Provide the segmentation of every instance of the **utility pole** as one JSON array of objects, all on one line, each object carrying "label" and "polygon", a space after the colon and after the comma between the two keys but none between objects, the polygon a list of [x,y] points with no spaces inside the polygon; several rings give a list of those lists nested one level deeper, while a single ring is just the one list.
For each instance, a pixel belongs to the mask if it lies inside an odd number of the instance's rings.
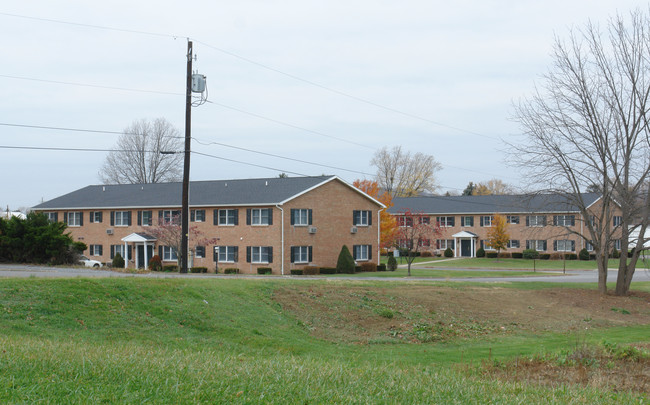
[{"label": "utility pole", "polygon": [[181,273],[188,273],[188,256],[189,210],[189,189],[190,167],[191,131],[191,115],[192,93],[192,70],[193,48],[192,41],[188,41],[187,66],[186,89],[186,107],[185,130],[184,169],[183,167],[182,197],[181,228],[182,235],[181,238],[181,252],[177,253],[181,255]]}]

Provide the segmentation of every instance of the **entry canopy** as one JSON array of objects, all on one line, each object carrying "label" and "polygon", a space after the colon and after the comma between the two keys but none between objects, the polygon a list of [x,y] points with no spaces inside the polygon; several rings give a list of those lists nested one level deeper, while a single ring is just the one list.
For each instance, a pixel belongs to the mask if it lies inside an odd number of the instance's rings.
[{"label": "entry canopy", "polygon": [[143,233],[133,233],[121,239],[124,242],[132,242],[139,243],[152,242],[157,240],[156,238],[150,235]]},{"label": "entry canopy", "polygon": [[478,238],[478,235],[471,232],[465,231],[461,231],[451,236],[454,238]]}]

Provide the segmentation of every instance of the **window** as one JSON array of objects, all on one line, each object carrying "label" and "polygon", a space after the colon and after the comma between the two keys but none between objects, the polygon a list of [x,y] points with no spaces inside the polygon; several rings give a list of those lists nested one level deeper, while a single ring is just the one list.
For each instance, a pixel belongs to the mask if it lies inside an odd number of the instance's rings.
[{"label": "window", "polygon": [[413,241],[410,239],[400,239],[398,242],[400,248],[405,249],[412,249],[413,247]]},{"label": "window", "polygon": [[312,224],[312,209],[291,209],[291,225],[298,226],[307,226]]},{"label": "window", "polygon": [[89,247],[89,255],[92,256],[102,256],[103,252],[103,250],[102,245],[91,244]]},{"label": "window", "polygon": [[83,221],[82,212],[68,212],[63,215],[67,217],[65,221],[69,227],[78,227],[83,225]]},{"label": "window", "polygon": [[103,218],[102,217],[102,212],[100,211],[91,211],[89,216],[90,218],[90,223],[101,223]]},{"label": "window", "polygon": [[553,217],[554,225],[557,226],[575,226],[575,215],[556,215]]},{"label": "window", "polygon": [[452,216],[445,216],[441,217],[436,217],[436,221],[439,227],[453,227],[454,225],[454,217]]},{"label": "window", "polygon": [[445,249],[449,248],[453,250],[455,249],[455,240],[453,239],[449,239],[445,240],[443,239],[440,239],[436,240],[436,248],[439,249],[445,250]]},{"label": "window", "polygon": [[372,225],[372,218],[371,211],[365,210],[354,210],[353,213],[353,225],[356,226],[368,226]]},{"label": "window", "polygon": [[128,259],[125,253],[125,246],[122,244],[119,245],[111,245],[111,251],[110,258],[112,259],[116,256],[114,255],[120,254],[120,256],[126,260],[130,259],[131,257],[131,250],[132,250],[131,246],[128,246],[128,250],[126,251],[128,254]]},{"label": "window", "polygon": [[554,251],[575,251],[575,241],[571,240],[558,240],[554,241]]},{"label": "window", "polygon": [[613,245],[614,249],[616,249],[620,251],[621,247],[621,239],[617,239],[613,240]]},{"label": "window", "polygon": [[113,211],[115,212],[111,212],[111,225],[120,226],[130,226],[131,224],[131,212],[129,211]]},{"label": "window", "polygon": [[518,240],[509,240],[507,244],[507,248],[510,249],[516,249],[520,248],[520,241]]},{"label": "window", "polygon": [[430,247],[431,243],[430,239],[424,238],[420,238],[418,241],[418,245],[421,247]]},{"label": "window", "polygon": [[542,227],[546,225],[546,216],[540,215],[531,215],[526,217],[526,226],[533,227]]},{"label": "window", "polygon": [[247,209],[247,225],[259,226],[272,225],[272,208],[266,209]]},{"label": "window", "polygon": [[591,251],[590,252],[594,250],[594,247],[592,242],[591,241],[587,241],[586,243],[586,247],[585,247],[587,251]]},{"label": "window", "polygon": [[426,225],[430,224],[430,217],[426,216],[420,216],[419,219],[419,224],[426,224]]},{"label": "window", "polygon": [[195,258],[205,258],[205,246],[196,246],[195,251]]},{"label": "window", "polygon": [[520,222],[519,216],[515,215],[507,215],[506,218],[506,222],[509,224],[519,224]]},{"label": "window", "polygon": [[48,221],[53,222],[57,222],[58,220],[58,213],[56,212],[48,212],[44,214],[47,216]]},{"label": "window", "polygon": [[205,222],[205,211],[206,210],[203,209],[199,210],[191,210],[190,213],[190,221],[193,222]]},{"label": "window", "polygon": [[221,226],[233,226],[238,225],[238,209],[220,209],[215,211],[214,224]]},{"label": "window", "polygon": [[461,226],[464,227],[473,227],[474,225],[474,217],[472,216],[465,216],[461,217]]},{"label": "window", "polygon": [[153,218],[151,209],[146,211],[138,211],[138,225],[145,226],[151,226],[152,224],[152,218]]},{"label": "window", "polygon": [[247,262],[254,263],[272,263],[272,247],[266,246],[247,246]]},{"label": "window", "polygon": [[215,252],[218,256],[218,262],[223,263],[233,263],[238,261],[238,246],[219,246],[215,248]]},{"label": "window", "polygon": [[413,217],[409,216],[399,216],[398,219],[398,226],[401,227],[412,227],[413,225]]},{"label": "window", "polygon": [[353,248],[353,257],[355,261],[368,261],[372,259],[372,249],[371,245],[354,245]]},{"label": "window", "polygon": [[162,260],[165,261],[177,261],[178,259],[176,250],[174,247],[166,246],[162,246]]},{"label": "window", "polygon": [[480,226],[487,227],[491,227],[493,222],[494,216],[489,215],[487,216],[481,216],[480,219]]},{"label": "window", "polygon": [[292,246],[291,249],[291,263],[308,263],[312,261],[312,246]]},{"label": "window", "polygon": [[613,226],[616,227],[621,226],[622,222],[622,216],[614,216],[613,219]]},{"label": "window", "polygon": [[485,250],[495,250],[489,243],[489,242],[485,240],[481,240],[480,243],[480,247],[484,249]]},{"label": "window", "polygon": [[547,244],[546,240],[527,240],[526,243],[526,249],[533,249],[539,251],[545,251],[547,248]]},{"label": "window", "polygon": [[181,222],[180,214],[181,214],[180,210],[160,210],[159,213],[159,223],[162,224],[168,224],[173,223],[179,225]]}]

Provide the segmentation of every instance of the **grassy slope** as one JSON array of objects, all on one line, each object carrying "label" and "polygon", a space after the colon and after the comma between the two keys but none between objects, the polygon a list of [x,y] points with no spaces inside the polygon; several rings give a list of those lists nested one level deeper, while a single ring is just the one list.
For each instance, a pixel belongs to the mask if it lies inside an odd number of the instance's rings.
[{"label": "grassy slope", "polygon": [[[7,402],[143,402],[285,402],[376,402],[380,400],[403,403],[428,402],[458,403],[495,401],[509,403],[534,402],[633,401],[627,394],[603,393],[577,388],[553,390],[467,379],[448,366],[453,363],[474,362],[491,357],[519,355],[565,347],[584,337],[555,335],[533,336],[514,336],[498,341],[477,341],[440,345],[432,344],[354,345],[334,344],[313,339],[302,325],[283,312],[271,298],[275,286],[286,281],[105,279],[30,280],[0,280],[0,345],[0,401]],[[591,332],[590,338],[624,342],[643,340],[649,328],[642,326],[621,330]]]}]

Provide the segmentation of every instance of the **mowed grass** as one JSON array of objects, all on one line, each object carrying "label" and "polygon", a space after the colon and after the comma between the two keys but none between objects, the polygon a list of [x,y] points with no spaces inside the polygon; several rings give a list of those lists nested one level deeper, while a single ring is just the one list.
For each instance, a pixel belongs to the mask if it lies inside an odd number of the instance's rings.
[{"label": "mowed grass", "polygon": [[[460,258],[452,260],[427,262],[422,261],[418,262],[417,267],[422,268],[427,267],[434,268],[438,267],[451,268],[463,268],[518,269],[528,269],[561,271],[566,268],[566,270],[597,270],[597,265],[596,261],[564,260],[535,260],[502,258],[498,259],[486,258]],[[617,259],[609,259],[608,268],[614,269],[618,268],[619,262]],[[637,266],[637,270],[646,270],[646,263],[639,259]]]},{"label": "mowed grass", "polygon": [[[488,270],[484,271],[478,270],[463,270],[435,269],[424,264],[416,267],[414,264],[411,270],[411,277],[422,278],[442,279],[457,278],[487,278],[510,277],[528,277],[544,275],[550,275],[551,273],[536,272],[532,271],[502,270]],[[396,271],[368,272],[363,272],[351,274],[342,274],[330,275],[327,277],[334,277],[345,278],[356,277],[404,278],[408,277],[408,269],[399,267]]]},{"label": "mowed grass", "polygon": [[423,403],[640,403],[639,395],[571,386],[552,389],[517,383],[496,382],[456,370],[455,364],[477,364],[481,361],[559,349],[575,343],[576,339],[606,339],[616,342],[632,342],[644,339],[648,334],[648,326],[591,331],[589,335],[535,334],[437,344],[387,344],[359,345],[319,340],[311,336],[307,327],[287,313],[273,299],[274,290],[288,283],[324,283],[336,289],[337,281],[235,280],[70,279],[64,280],[0,279],[0,402],[11,403]]}]

